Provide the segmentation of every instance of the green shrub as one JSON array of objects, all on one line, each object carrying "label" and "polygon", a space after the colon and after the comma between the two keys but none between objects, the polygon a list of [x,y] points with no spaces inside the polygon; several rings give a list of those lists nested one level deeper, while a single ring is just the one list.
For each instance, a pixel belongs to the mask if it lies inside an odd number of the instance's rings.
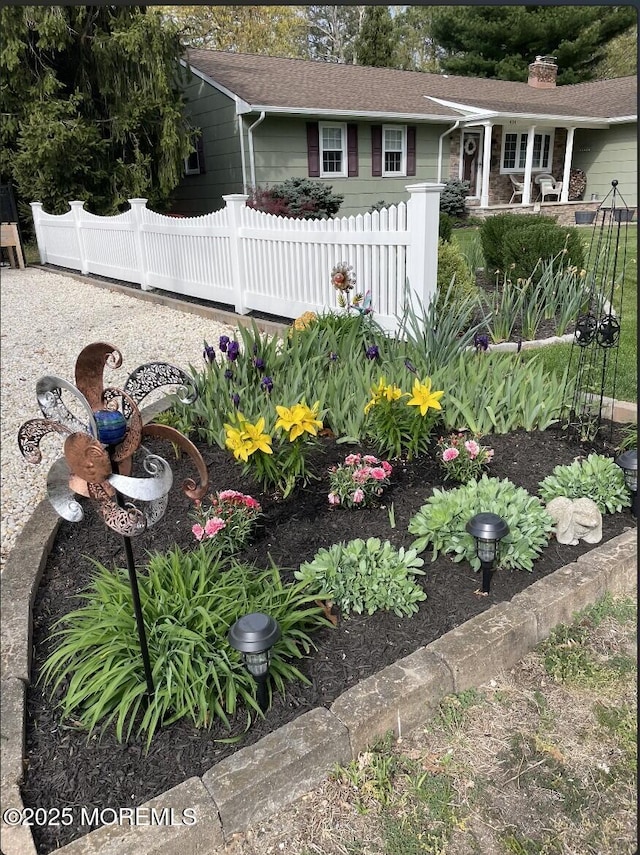
[{"label": "green shrub", "polygon": [[72,718],[91,731],[99,724],[115,723],[117,740],[128,739],[137,719],[138,734],[147,733],[147,749],[158,726],[189,716],[196,727],[210,726],[217,717],[229,727],[228,716],[235,712],[239,701],[248,709],[261,714],[255,699],[255,683],[242,664],[241,655],[227,644],[228,629],[242,615],[256,611],[271,615],[279,624],[283,636],[273,648],[270,674],[277,689],[284,693],[286,681],[306,678],[286,659],[302,657],[312,646],[308,631],[329,624],[302,584],[284,585],[277,567],[261,572],[252,567],[212,558],[205,548],[186,553],[177,548],[168,553],[151,555],[147,574],[139,574],[139,586],[155,689],[153,699],[146,705],[146,690],[127,570],[111,570],[96,562],[97,576],[82,597],[85,605],[64,617],[54,635],[60,642],[43,667],[42,677],[55,691],[65,684],[60,703],[63,718]]},{"label": "green shrub", "polygon": [[539,494],[546,503],[559,496],[575,499],[586,497],[595,502],[602,514],[619,512],[625,507],[629,507],[631,503],[629,492],[625,484],[622,469],[610,458],[591,453],[584,461],[577,460],[568,465],[558,465],[540,484]]},{"label": "green shrub", "polygon": [[308,219],[327,218],[337,214],[345,197],[341,194],[334,194],[331,186],[320,180],[304,178],[290,178],[279,184],[276,184],[269,188],[255,188],[246,204],[261,211],[283,216]]},{"label": "green shrub", "polygon": [[453,554],[453,561],[468,561],[476,571],[480,569],[480,560],[477,556],[475,540],[466,530],[466,525],[473,516],[482,512],[492,512],[502,517],[509,524],[509,534],[500,542],[499,567],[506,568],[533,570],[533,561],[547,543],[553,524],[552,520],[538,498],[517,487],[507,479],[501,480],[483,475],[479,481],[473,480],[453,490],[445,491],[434,488],[433,494],[410,521],[409,532],[418,536],[412,547],[421,553],[429,543],[433,546],[432,561],[440,552]]},{"label": "green shrub", "polygon": [[466,210],[466,198],[469,192],[470,186],[469,181],[461,181],[457,179],[449,179],[445,184],[440,197],[440,211],[455,218],[461,218],[465,216]]},{"label": "green shrub", "polygon": [[[512,281],[532,277],[534,283],[541,279],[543,267],[540,261],[558,257],[563,267],[573,265],[579,268],[583,267],[583,254],[582,243],[577,231],[572,228],[566,228],[550,223],[524,223],[511,228],[504,234],[502,246],[502,262],[499,268],[508,272]],[[565,247],[567,251],[562,258]]]},{"label": "green shrub", "polygon": [[443,242],[448,243],[450,242],[452,233],[452,221],[450,216],[444,212],[440,212],[439,217],[439,237]]},{"label": "green shrub", "polygon": [[464,254],[456,243],[446,243],[441,239],[438,243],[438,270],[437,274],[438,308],[456,311],[458,306],[466,301],[470,297],[476,297],[478,293],[475,278],[470,269]]},{"label": "green shrub", "polygon": [[505,235],[512,229],[524,225],[531,225],[544,223],[552,225],[557,225],[554,217],[539,215],[526,215],[507,213],[487,217],[482,223],[480,229],[480,238],[487,271],[491,273],[498,269],[504,270],[503,257],[503,246]]},{"label": "green shrub", "polygon": [[369,538],[366,542],[361,539],[335,544],[328,549],[320,549],[312,561],[302,564],[295,575],[303,584],[310,587],[315,596],[329,598],[335,601],[344,613],[355,612],[372,614],[379,609],[391,609],[400,617],[410,615],[418,611],[418,602],[426,599],[426,594],[411,576],[416,574],[423,575],[421,568],[424,562],[414,549],[395,549],[388,540],[383,543],[377,538]]}]

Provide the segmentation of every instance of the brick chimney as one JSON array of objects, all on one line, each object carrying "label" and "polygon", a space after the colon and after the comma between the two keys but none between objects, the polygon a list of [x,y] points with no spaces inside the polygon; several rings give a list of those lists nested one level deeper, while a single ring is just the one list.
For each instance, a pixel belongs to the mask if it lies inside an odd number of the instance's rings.
[{"label": "brick chimney", "polygon": [[535,61],[529,65],[529,70],[528,85],[534,88],[541,89],[546,89],[555,88],[558,69],[555,57],[547,56],[536,56]]}]

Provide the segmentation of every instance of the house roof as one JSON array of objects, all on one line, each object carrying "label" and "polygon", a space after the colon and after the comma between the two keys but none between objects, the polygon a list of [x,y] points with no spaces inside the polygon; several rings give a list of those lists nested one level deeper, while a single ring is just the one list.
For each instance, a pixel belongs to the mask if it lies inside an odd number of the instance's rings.
[{"label": "house roof", "polygon": [[268,56],[190,49],[187,55],[188,64],[207,79],[245,102],[245,109],[300,113],[407,116],[444,121],[467,117],[478,111],[496,114],[576,118],[600,120],[635,117],[637,112],[637,85],[635,76],[537,90],[525,83],[482,78],[453,76]]}]

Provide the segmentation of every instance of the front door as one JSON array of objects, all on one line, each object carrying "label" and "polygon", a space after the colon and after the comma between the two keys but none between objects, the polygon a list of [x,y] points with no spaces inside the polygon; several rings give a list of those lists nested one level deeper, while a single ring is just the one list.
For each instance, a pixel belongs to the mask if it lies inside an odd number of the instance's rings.
[{"label": "front door", "polygon": [[470,188],[468,195],[473,196],[479,196],[479,185],[480,176],[479,172],[481,137],[480,132],[470,131],[464,131],[462,135],[462,155],[461,159],[462,167],[462,180],[469,182]]}]

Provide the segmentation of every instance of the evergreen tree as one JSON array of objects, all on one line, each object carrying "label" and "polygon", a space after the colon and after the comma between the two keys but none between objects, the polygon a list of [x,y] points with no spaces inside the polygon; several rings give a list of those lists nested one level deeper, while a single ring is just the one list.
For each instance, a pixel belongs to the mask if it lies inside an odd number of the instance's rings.
[{"label": "evergreen tree", "polygon": [[433,17],[432,36],[444,52],[440,60],[441,68],[449,74],[527,81],[529,65],[538,54],[556,56],[559,68],[558,84],[569,84],[593,79],[595,67],[604,54],[607,41],[634,24],[636,17],[635,9],[627,6],[554,6],[523,5],[515,6],[439,7]]},{"label": "evergreen tree", "polygon": [[163,25],[159,13],[136,6],[54,6],[46,7],[4,7],[0,13],[3,41],[0,65],[3,83],[0,93],[2,158],[0,162],[3,183],[12,179],[24,214],[29,212],[28,202],[39,200],[50,213],[65,213],[69,199],[83,199],[94,214],[113,214],[126,207],[127,198],[147,197],[154,208],[162,210],[183,174],[183,159],[192,149],[191,131],[183,116],[180,83],[182,49],[175,28]]},{"label": "evergreen tree", "polygon": [[359,33],[355,41],[355,55],[357,64],[365,66],[380,67],[394,67],[394,27],[388,6],[368,6],[365,11]]}]

